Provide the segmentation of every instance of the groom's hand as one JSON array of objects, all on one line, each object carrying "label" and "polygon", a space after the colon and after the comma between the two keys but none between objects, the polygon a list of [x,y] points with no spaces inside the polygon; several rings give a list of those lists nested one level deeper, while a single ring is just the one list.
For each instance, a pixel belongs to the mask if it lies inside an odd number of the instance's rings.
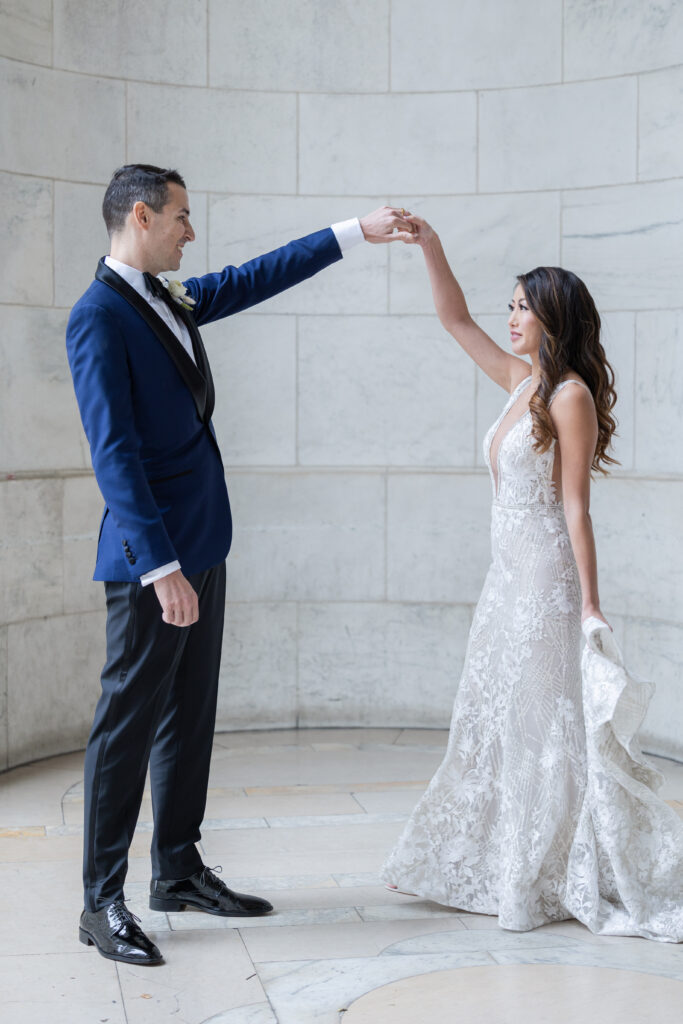
[{"label": "groom's hand", "polygon": [[196,592],[180,570],[176,570],[156,581],[153,585],[162,609],[162,618],[165,623],[181,627],[189,626],[198,620],[198,598]]},{"label": "groom's hand", "polygon": [[410,216],[408,212],[402,209],[384,206],[360,219],[360,224],[365,240],[374,244],[396,241],[410,241],[414,227],[407,218]]}]

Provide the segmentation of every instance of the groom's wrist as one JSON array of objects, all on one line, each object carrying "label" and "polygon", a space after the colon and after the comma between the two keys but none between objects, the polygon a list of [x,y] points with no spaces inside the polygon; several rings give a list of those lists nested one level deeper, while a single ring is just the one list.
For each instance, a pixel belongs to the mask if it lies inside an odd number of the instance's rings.
[{"label": "groom's wrist", "polygon": [[143,587],[147,586],[180,569],[180,561],[173,561],[148,572],[144,574],[140,577],[140,581]]},{"label": "groom's wrist", "polygon": [[335,235],[337,242],[342,253],[354,246],[365,240],[361,226],[358,218],[353,218],[345,221],[336,223],[331,225],[331,229]]}]

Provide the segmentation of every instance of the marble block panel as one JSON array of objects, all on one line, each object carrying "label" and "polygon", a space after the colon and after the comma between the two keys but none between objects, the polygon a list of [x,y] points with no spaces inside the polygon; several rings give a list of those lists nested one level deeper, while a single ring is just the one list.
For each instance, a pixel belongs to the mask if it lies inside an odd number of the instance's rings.
[{"label": "marble block panel", "polygon": [[[211,197],[209,209],[210,238],[209,264],[213,270],[228,264],[238,265],[296,239],[344,220],[360,216],[384,204],[387,197],[337,198],[258,196]],[[373,313],[387,310],[387,286],[388,246],[360,244],[347,251],[343,259],[305,282],[269,300],[266,306],[256,307],[267,312],[312,314]]]},{"label": "marble block panel", "polygon": [[99,258],[109,252],[109,238],[102,216],[102,205],[105,189],[102,185],[92,185],[57,181],[54,186],[55,254],[54,267],[55,289],[55,304],[61,307],[71,307],[89,286],[93,279]]},{"label": "marble block panel", "polygon": [[640,312],[636,317],[636,357],[638,371],[635,390],[635,414],[637,426],[636,445],[636,468],[641,472],[683,475],[683,447],[681,443],[681,427],[683,411],[683,311]]},{"label": "marble block panel", "polygon": [[231,601],[311,600],[375,600],[384,598],[385,484],[383,475],[324,472],[264,473],[233,472],[229,479],[235,529],[233,547],[228,565],[228,596]]},{"label": "marble block panel", "polygon": [[250,603],[246,604],[228,603],[226,610],[216,728],[224,731],[258,728],[291,728],[297,725],[297,609],[295,604],[283,602],[275,604]]},{"label": "marble block panel", "polygon": [[680,306],[683,274],[683,223],[678,212],[683,206],[683,180],[567,192],[563,197],[562,260],[584,279],[600,309],[647,309]]},{"label": "marble block panel", "polygon": [[46,65],[51,64],[52,46],[52,0],[3,0],[0,10],[0,54],[17,60]]},{"label": "marble block panel", "polygon": [[465,606],[385,604],[334,604],[305,604],[300,607],[299,700],[301,726],[340,725],[366,726],[376,723],[442,728],[450,721],[453,699],[465,652],[470,621],[470,608]]},{"label": "marble block panel", "polygon": [[299,102],[299,188],[304,193],[365,195],[369,193],[450,193],[474,190],[476,183],[476,98],[473,92],[423,96],[414,94],[336,95],[301,95]]},{"label": "marble block panel", "polygon": [[0,133],[5,141],[4,156],[6,170],[78,181],[107,182],[121,159],[124,149],[124,84],[116,81],[25,65],[0,59],[0,87],[5,98],[0,119]]},{"label": "marble block panel", "polygon": [[0,302],[16,304],[24,303],[50,305],[53,299],[52,260],[53,246],[52,207],[52,182],[39,179],[0,172],[0,201],[5,212],[0,229]]},{"label": "marble block panel", "polygon": [[2,582],[0,589],[0,623],[11,622],[61,613],[63,603],[62,580],[62,481],[55,479],[37,480],[7,480],[0,483],[0,521],[3,525]]},{"label": "marble block panel", "polygon": [[473,465],[473,365],[442,328],[436,317],[383,317],[334,317],[302,319],[299,332],[299,459],[304,464],[333,465]]},{"label": "marble block panel", "polygon": [[0,772],[5,770],[8,766],[8,717],[7,694],[7,627],[3,625],[0,629]]},{"label": "marble block panel", "polygon": [[[560,261],[558,230],[560,219],[559,193],[545,193],[407,198],[397,202],[429,221],[438,233],[473,314],[507,313],[507,305],[514,288],[516,275],[538,265],[557,265]],[[391,313],[432,313],[434,308],[429,282],[421,252],[416,246],[398,244],[391,247],[390,268]]]},{"label": "marble block panel", "polygon": [[209,37],[210,85],[224,88],[253,90],[258,89],[307,92],[375,92],[388,88],[389,53],[386,42],[389,20],[389,0],[377,0],[370,4],[362,0],[347,0],[342,4],[327,4],[323,7],[315,0],[252,0],[247,6],[240,0],[225,0],[210,5]]},{"label": "marble block panel", "polygon": [[[479,98],[479,186],[482,191],[515,191],[593,186],[634,180],[636,175],[637,119],[637,83],[635,77],[520,89],[482,92]],[[534,126],[532,131],[521,133],[523,124]]]},{"label": "marble block panel", "polygon": [[92,580],[96,556],[98,534],[104,503],[93,474],[64,479],[63,486],[62,520],[63,524],[63,574],[64,612],[69,613],[96,611],[104,608],[104,584]]},{"label": "marble block panel", "polygon": [[459,473],[390,475],[388,483],[387,567],[389,600],[402,601],[476,603],[490,560],[490,533],[489,529],[491,488],[488,476],[481,472],[476,474]]},{"label": "marble block panel", "polygon": [[660,0],[656,3],[635,3],[629,0],[564,0],[564,74],[566,79],[598,78],[657,69],[681,63],[681,40],[683,36],[683,6],[676,0]]},{"label": "marble block panel", "polygon": [[669,621],[683,621],[683,548],[676,540],[680,534],[680,525],[683,520],[683,482],[675,480],[639,480],[635,478],[621,479],[614,477],[607,480],[597,480],[593,486],[592,517],[596,538],[602,607],[611,612],[636,617],[658,618]]},{"label": "marble block panel", "polygon": [[[391,21],[392,89],[411,92],[494,88],[531,85],[561,80],[561,62],[562,0],[547,0],[542,5],[530,0],[519,0],[514,4],[501,3],[497,0],[481,0],[476,4],[439,0],[419,7],[411,0],[393,0]],[[524,26],[524,46],[511,45],[511,40],[518,36],[520,25]],[[528,60],[530,47],[535,55],[533,60]]]},{"label": "marble block panel", "polygon": [[639,80],[639,179],[657,179],[683,176],[683,66],[641,76]]},{"label": "marble block panel", "polygon": [[36,619],[11,625],[8,630],[8,668],[9,758],[12,765],[66,751],[82,748],[87,740],[95,705],[100,693],[99,680],[105,652],[105,612],[95,612],[87,614]]},{"label": "marble block panel", "polygon": [[227,466],[293,464],[296,460],[296,320],[291,316],[236,316],[207,326],[202,331],[211,363],[216,391],[216,407],[213,419],[224,462]]},{"label": "marble block panel", "polygon": [[171,83],[179,85],[205,85],[207,80],[207,17],[205,0],[145,0],[145,17],[141,17],[138,5],[129,3],[105,4],[85,4],[80,0],[54,0],[54,66],[89,74],[105,73],[112,77]]},{"label": "marble block panel", "polygon": [[656,690],[639,735],[642,746],[650,752],[683,761],[683,734],[681,728],[683,721],[683,691],[680,684],[683,667],[683,625],[647,619],[627,620],[623,653],[625,662],[632,671],[655,684]]},{"label": "marble block panel", "polygon": [[0,433],[2,437],[2,468],[8,471],[65,468],[86,468],[90,462],[74,396],[64,341],[67,315],[63,310],[9,306],[4,311],[4,331],[0,339],[0,370],[3,396],[0,405]]},{"label": "marble block panel", "polygon": [[129,84],[128,89],[127,145],[130,160],[151,160],[156,152],[163,154],[163,164],[178,168],[190,188],[209,191],[258,193],[265,192],[285,193],[296,191],[296,138],[291,127],[296,121],[296,100],[295,96],[255,92],[232,93],[216,90],[161,85]]},{"label": "marble block panel", "polygon": [[601,338],[607,359],[614,372],[617,401],[613,414],[618,422],[611,453],[620,463],[614,470],[628,471],[634,468],[634,455],[636,416],[634,400],[636,385],[636,361],[635,314],[628,312],[607,312],[601,316],[602,324]]}]

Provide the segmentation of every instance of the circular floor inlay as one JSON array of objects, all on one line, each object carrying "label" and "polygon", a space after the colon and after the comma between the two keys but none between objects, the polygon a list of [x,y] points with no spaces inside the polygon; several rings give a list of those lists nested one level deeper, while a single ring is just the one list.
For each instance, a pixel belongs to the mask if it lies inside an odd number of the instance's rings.
[{"label": "circular floor inlay", "polygon": [[460,968],[410,977],[376,989],[355,1001],[343,1017],[343,1024],[470,1024],[577,1024],[589,1019],[605,1024],[680,1024],[683,999],[683,983],[671,978],[609,968],[555,965],[521,964],[514,965]]}]

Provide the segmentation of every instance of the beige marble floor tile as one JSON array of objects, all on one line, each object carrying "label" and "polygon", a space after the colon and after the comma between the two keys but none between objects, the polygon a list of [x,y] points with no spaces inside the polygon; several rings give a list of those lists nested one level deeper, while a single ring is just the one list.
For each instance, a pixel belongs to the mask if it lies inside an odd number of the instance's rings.
[{"label": "beige marble floor tile", "polygon": [[344,827],[332,826],[321,828],[316,827],[239,830],[228,832],[204,832],[202,841],[210,863],[221,863],[226,876],[244,875],[248,869],[250,875],[309,874],[319,872],[322,865],[328,873],[377,871],[383,855],[393,846],[401,827],[400,823],[391,822]]},{"label": "beige marble floor tile", "polygon": [[130,883],[144,883],[149,886],[151,875],[151,860],[148,852],[141,856],[130,856],[128,863],[128,871],[126,879],[126,886]]},{"label": "beige marble floor tile", "polygon": [[335,926],[352,922],[357,924],[361,918],[354,908],[282,909],[275,905],[274,911],[267,915],[251,918],[208,915],[199,911],[188,910],[178,913],[169,913],[168,918],[173,931],[183,931],[198,930],[211,931],[227,929],[245,931],[256,927],[277,929],[288,926],[302,926],[324,924]]},{"label": "beige marble floor tile", "polygon": [[444,753],[448,740],[449,733],[448,730],[429,729],[403,729],[395,742],[399,746],[413,746],[434,747],[443,748]]},{"label": "beige marble floor tile", "polygon": [[76,769],[40,771],[40,765],[32,765],[12,770],[0,777],[0,824],[10,826],[34,824],[58,824],[62,822],[61,799],[65,791],[80,778]]},{"label": "beige marble floor tile", "polygon": [[398,903],[412,903],[414,897],[388,893],[384,886],[377,885],[373,886],[362,886],[310,888],[296,888],[272,890],[262,887],[258,889],[259,894],[277,905],[279,909],[302,908],[312,909],[334,907],[370,907],[374,905],[386,905],[388,900]]},{"label": "beige marble floor tile", "polygon": [[208,797],[206,816],[212,818],[284,817],[337,814],[341,815],[362,813],[363,809],[350,793],[325,794],[271,795],[256,793],[245,794],[238,797]]},{"label": "beige marble floor tile", "polygon": [[244,787],[247,795],[274,795],[278,796],[315,794],[317,795],[352,792],[354,796],[362,792],[369,791],[375,792],[397,790],[413,790],[422,793],[427,786],[429,779],[422,780],[404,780],[388,782],[352,782],[344,781],[339,783],[274,786]]},{"label": "beige marble floor tile", "polygon": [[410,814],[421,797],[423,789],[398,789],[379,791],[362,791],[354,794],[356,800],[366,812],[371,814],[394,813],[401,813]]},{"label": "beige marble floor tile", "polygon": [[[31,836],[0,839],[0,863],[69,860],[80,861],[83,841],[80,829],[76,834],[39,837]],[[130,852],[133,857],[142,856],[149,851],[151,833],[143,833],[133,839]]]},{"label": "beige marble floor tile", "polygon": [[268,1001],[239,1007],[225,1011],[212,1018],[207,1024],[278,1024]]},{"label": "beige marble floor tile", "polygon": [[191,1024],[200,1024],[231,1008],[265,1001],[266,997],[240,936],[236,931],[209,931],[193,930],[164,934],[162,941],[165,966],[153,969],[121,964],[118,968],[128,1024],[160,1024],[164,1021],[178,1020]]},{"label": "beige marble floor tile", "polygon": [[[0,954],[41,954],[65,952],[79,952],[85,948],[78,943],[78,920],[82,907],[82,889],[80,857],[59,861],[10,863],[0,864],[0,898],[2,925],[0,929]],[[11,921],[11,928],[6,926]]]},{"label": "beige marble floor tile", "polygon": [[438,931],[451,931],[458,926],[457,922],[442,920],[351,923],[330,925],[314,925],[274,929],[254,927],[244,931],[243,938],[246,947],[255,963],[271,961],[289,961],[328,958],[366,956],[371,957],[380,955],[385,948],[400,940]]},{"label": "beige marble floor tile", "polygon": [[[82,826],[84,814],[84,805],[82,795],[64,801],[62,805],[64,824]],[[142,802],[138,821],[143,822],[152,822],[152,805],[151,798],[145,797]]]},{"label": "beige marble floor tile", "polygon": [[0,956],[0,988],[2,1004],[2,1019],[8,1024],[91,1024],[105,1020],[110,1024],[125,1024],[126,1019],[114,964],[91,951],[89,956],[86,948],[80,945],[81,952],[55,953],[38,958],[34,955]]},{"label": "beige marble floor tile", "polygon": [[259,745],[293,745],[308,746],[315,743],[335,742],[356,745],[374,743],[393,744],[405,730],[394,728],[383,729],[379,728],[312,728],[299,730],[291,729],[247,732],[217,733],[214,739],[214,745],[229,749],[239,747],[249,747]]},{"label": "beige marble floor tile", "polygon": [[402,902],[398,901],[376,905],[358,906],[358,911],[363,920],[370,922],[377,921],[387,921],[413,919],[428,920],[442,918],[455,921],[459,919],[459,911],[438,904],[433,902],[420,899],[415,899]]},{"label": "beige marble floor tile", "polygon": [[279,898],[280,894],[285,891],[301,889],[318,891],[325,888],[337,889],[340,885],[333,875],[311,874],[307,875],[236,876],[231,876],[228,881],[231,888],[244,892],[262,894],[268,892],[274,894]]},{"label": "beige marble floor tile", "polygon": [[405,750],[394,747],[360,750],[356,748],[339,749],[322,753],[307,747],[287,747],[275,751],[261,750],[257,758],[243,751],[220,760],[212,759],[210,786],[225,785],[250,787],[272,785],[275,780],[281,785],[348,783],[347,790],[352,791],[355,782],[419,780],[429,779],[442,759],[437,751],[412,751],[407,759]]},{"label": "beige marble floor tile", "polygon": [[514,1024],[523,1020],[529,1024],[572,1024],[583,1019],[599,1021],[603,1024],[652,1024],[679,1024],[683,987],[679,982],[631,972],[592,967],[525,965],[520,967],[467,967],[456,970],[437,971],[391,983],[357,999],[345,1013],[345,1024],[422,1024],[442,1024],[449,1007],[457,1007],[458,1018],[463,1021],[475,1020],[480,1024]]}]

